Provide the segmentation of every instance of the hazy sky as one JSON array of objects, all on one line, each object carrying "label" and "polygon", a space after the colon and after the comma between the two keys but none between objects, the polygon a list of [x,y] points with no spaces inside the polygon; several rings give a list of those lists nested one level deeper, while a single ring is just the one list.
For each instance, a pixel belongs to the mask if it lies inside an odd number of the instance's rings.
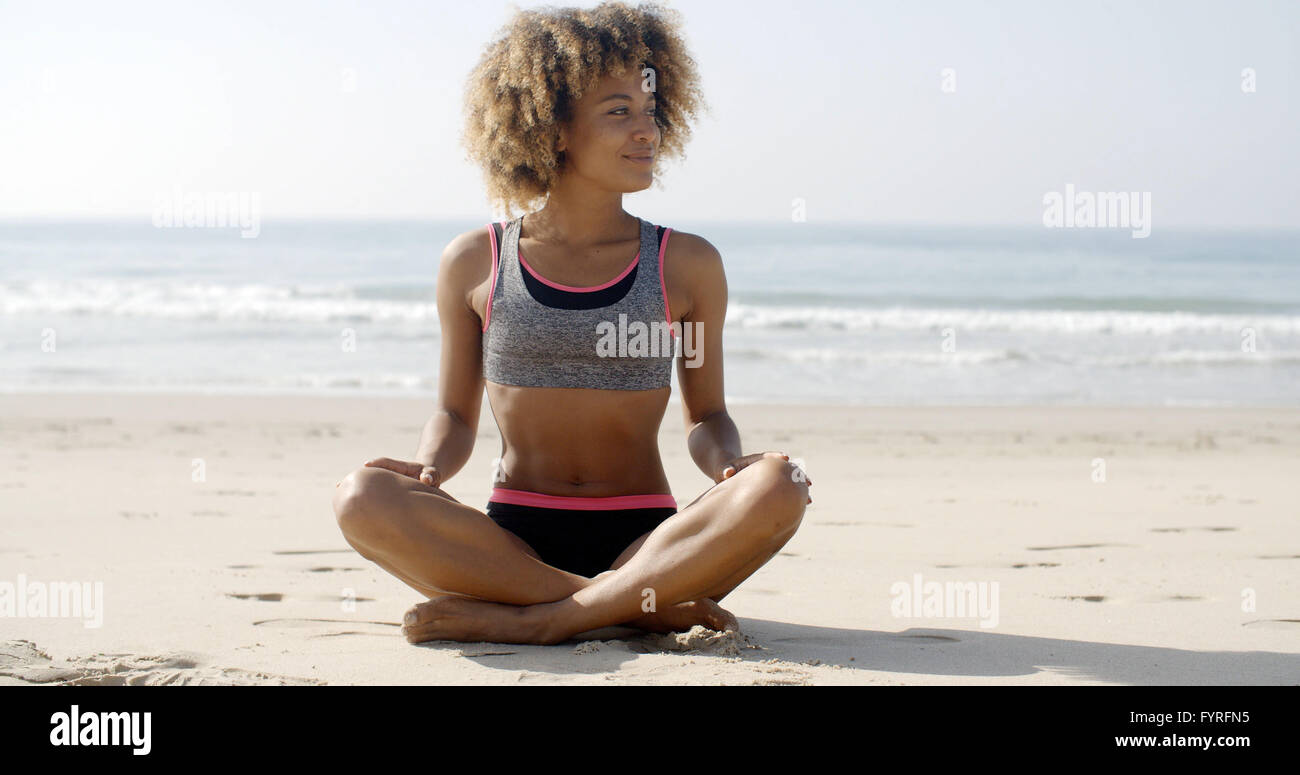
[{"label": "hazy sky", "polygon": [[[626,208],[658,219],[789,219],[792,198],[806,199],[808,219],[889,223],[1040,224],[1046,191],[1150,191],[1155,226],[1300,227],[1300,2],[880,2],[676,0],[713,111],[699,122],[686,161],[671,164],[659,188],[627,197]],[[0,217],[151,215],[157,195],[173,191],[260,192],[264,216],[491,218],[480,177],[459,146],[463,79],[512,7],[504,2],[230,3],[0,2]],[[1243,68],[1254,68],[1256,92],[1243,92]],[[955,70],[955,92],[941,89],[943,68]]]}]

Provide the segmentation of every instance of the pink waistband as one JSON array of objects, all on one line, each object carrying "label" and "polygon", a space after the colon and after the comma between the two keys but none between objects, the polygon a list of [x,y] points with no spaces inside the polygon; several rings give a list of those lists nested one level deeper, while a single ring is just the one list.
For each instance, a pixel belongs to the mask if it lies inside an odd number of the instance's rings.
[{"label": "pink waistband", "polygon": [[489,502],[562,509],[589,510],[602,510],[648,508],[677,508],[676,500],[672,494],[650,494],[598,497],[576,496],[561,496],[497,487],[493,487]]}]

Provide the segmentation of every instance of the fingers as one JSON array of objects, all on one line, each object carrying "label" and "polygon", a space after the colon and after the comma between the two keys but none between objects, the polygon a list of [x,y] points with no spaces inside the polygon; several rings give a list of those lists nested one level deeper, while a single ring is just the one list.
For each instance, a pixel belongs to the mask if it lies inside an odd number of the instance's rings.
[{"label": "fingers", "polygon": [[382,468],[393,471],[397,473],[413,477],[417,476],[420,466],[417,464],[385,457],[380,457],[367,461],[364,465],[368,467],[375,467]]},{"label": "fingers", "polygon": [[[790,462],[789,454],[783,452],[775,451],[766,451],[768,452],[750,454],[736,459],[727,465],[724,469],[722,475],[723,480],[731,478],[739,471],[757,460],[769,457],[778,458]],[[795,463],[800,473],[800,481],[812,487],[812,481],[804,470]]]},{"label": "fingers", "polygon": [[[795,481],[799,481],[811,488],[812,482],[803,469],[797,464],[793,463],[797,472],[795,476]],[[763,453],[763,457],[778,457],[790,463],[789,455],[781,452],[770,451]],[[813,501],[810,495],[806,503],[810,505]]]},{"label": "fingers", "polygon": [[735,459],[729,463],[723,472],[723,480],[735,475],[740,470],[746,467],[756,460],[761,458],[769,454],[778,455],[782,453],[753,453]]},{"label": "fingers", "polygon": [[[807,475],[806,471],[797,464],[794,464],[800,472],[801,476],[800,480],[810,487],[812,486],[812,480]],[[789,458],[788,454],[781,452],[766,452],[763,456],[778,456],[789,462]]]},{"label": "fingers", "polygon": [[417,479],[423,483],[436,487],[440,484],[441,476],[436,467],[423,465],[417,462],[403,461],[385,457],[379,457],[366,462],[364,466],[382,468],[399,474]]}]

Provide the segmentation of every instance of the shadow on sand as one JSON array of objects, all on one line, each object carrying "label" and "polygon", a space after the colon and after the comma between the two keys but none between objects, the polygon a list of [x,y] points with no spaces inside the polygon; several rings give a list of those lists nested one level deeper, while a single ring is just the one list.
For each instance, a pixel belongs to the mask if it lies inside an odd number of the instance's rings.
[{"label": "shadow on sand", "polygon": [[[974,630],[912,628],[899,633],[814,626],[742,617],[743,634],[759,649],[668,651],[696,660],[706,659],[767,665],[773,658],[798,667],[815,664],[838,665],[844,670],[880,672],[905,683],[912,676],[978,680],[988,684],[1049,671],[1080,681],[1127,685],[1202,685],[1231,684],[1296,685],[1300,682],[1300,654],[1257,651],[1202,651],[1004,634]],[[643,654],[662,651],[660,637],[618,627],[594,631],[561,645],[547,647],[437,642],[422,645],[427,648],[455,649],[484,667],[565,675],[595,675],[614,671]]]}]

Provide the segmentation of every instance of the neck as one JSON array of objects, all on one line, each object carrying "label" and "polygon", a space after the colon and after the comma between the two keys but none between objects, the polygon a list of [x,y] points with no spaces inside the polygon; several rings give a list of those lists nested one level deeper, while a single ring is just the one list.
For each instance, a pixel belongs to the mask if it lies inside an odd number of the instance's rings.
[{"label": "neck", "polygon": [[546,204],[539,210],[524,217],[523,226],[529,239],[545,243],[577,247],[613,242],[627,238],[632,231],[639,229],[639,221],[623,209],[621,192],[578,190],[561,182],[549,194]]}]

